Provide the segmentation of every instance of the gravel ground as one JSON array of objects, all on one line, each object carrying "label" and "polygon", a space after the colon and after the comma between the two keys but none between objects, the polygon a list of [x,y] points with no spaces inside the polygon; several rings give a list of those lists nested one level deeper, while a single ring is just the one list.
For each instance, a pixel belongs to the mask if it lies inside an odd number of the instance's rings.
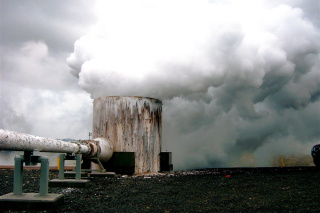
[{"label": "gravel ground", "polygon": [[[113,178],[90,178],[91,186],[85,189],[73,188],[49,188],[49,193],[55,193],[64,194],[64,204],[58,208],[56,212],[320,212],[320,171],[313,167],[288,167],[286,168],[225,168],[175,172],[170,174],[147,175],[141,176],[124,176],[118,175]],[[33,192],[38,192],[39,186],[39,170],[24,170],[24,193]],[[13,170],[0,170],[0,195],[6,194],[13,191]],[[50,180],[58,176],[57,171],[50,171]]]}]

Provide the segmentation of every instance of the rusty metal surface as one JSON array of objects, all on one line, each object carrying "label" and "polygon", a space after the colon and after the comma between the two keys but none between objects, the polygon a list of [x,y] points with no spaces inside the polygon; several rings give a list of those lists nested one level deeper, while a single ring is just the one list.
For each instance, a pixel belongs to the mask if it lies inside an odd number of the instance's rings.
[{"label": "rusty metal surface", "polygon": [[135,152],[135,173],[139,174],[141,173],[158,172],[160,168],[159,156],[161,149],[162,119],[162,102],[158,99],[139,97],[122,97],[114,96],[110,97],[104,97],[95,99],[93,109],[93,138],[102,137],[110,139],[113,144],[113,152]]}]

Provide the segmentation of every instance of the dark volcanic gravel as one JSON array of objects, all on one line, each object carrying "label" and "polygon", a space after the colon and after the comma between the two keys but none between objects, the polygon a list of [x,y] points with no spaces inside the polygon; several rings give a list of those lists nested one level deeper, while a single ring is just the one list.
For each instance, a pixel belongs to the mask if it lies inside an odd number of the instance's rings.
[{"label": "dark volcanic gravel", "polygon": [[[313,167],[292,167],[290,168],[238,168],[198,170],[166,174],[142,176],[117,176],[113,178],[90,178],[91,186],[85,189],[73,188],[49,188],[49,193],[55,193],[64,194],[64,204],[58,208],[56,212],[320,212],[320,171]],[[39,188],[39,170],[25,170],[23,193],[38,192]],[[6,194],[13,191],[13,170],[0,170],[0,195]],[[50,171],[50,179],[58,177],[57,171]]]}]

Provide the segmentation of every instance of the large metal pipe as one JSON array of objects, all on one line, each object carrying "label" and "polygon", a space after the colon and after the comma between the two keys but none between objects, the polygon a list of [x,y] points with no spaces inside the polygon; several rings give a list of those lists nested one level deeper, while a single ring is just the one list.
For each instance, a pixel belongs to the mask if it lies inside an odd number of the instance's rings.
[{"label": "large metal pipe", "polygon": [[23,151],[35,151],[46,152],[69,153],[78,153],[82,154],[86,157],[90,158],[97,157],[103,162],[105,162],[111,158],[113,151],[112,143],[108,140],[104,138],[98,138],[92,141],[81,142],[67,142],[60,140],[53,139],[36,136],[31,135],[7,130],[0,129],[0,150]]}]

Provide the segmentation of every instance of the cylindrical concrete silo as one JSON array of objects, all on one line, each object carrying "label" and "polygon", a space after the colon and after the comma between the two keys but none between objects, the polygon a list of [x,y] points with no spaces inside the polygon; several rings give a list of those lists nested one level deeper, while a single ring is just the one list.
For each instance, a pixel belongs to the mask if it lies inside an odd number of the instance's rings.
[{"label": "cylindrical concrete silo", "polygon": [[102,97],[94,100],[93,109],[93,138],[104,137],[110,139],[113,144],[113,152],[135,152],[135,173],[137,174],[141,173],[158,172],[160,168],[160,159],[159,155],[161,151],[162,118],[162,102],[157,99],[141,97],[127,97],[112,96],[108,97]]}]

